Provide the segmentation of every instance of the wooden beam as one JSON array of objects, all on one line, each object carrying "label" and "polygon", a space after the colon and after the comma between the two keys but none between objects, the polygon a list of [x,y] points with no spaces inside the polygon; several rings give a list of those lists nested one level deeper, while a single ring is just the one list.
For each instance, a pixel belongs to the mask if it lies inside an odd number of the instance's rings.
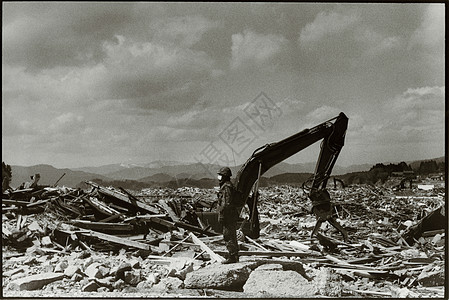
[{"label": "wooden beam", "polygon": [[139,215],[127,218],[122,221],[127,222],[138,219],[143,220],[151,221],[152,218],[162,218],[166,217],[166,214],[148,214],[144,215]]},{"label": "wooden beam", "polygon": [[247,236],[244,238],[248,239],[248,240],[259,248],[263,250],[264,251],[268,251],[268,249],[267,249],[249,237]]},{"label": "wooden beam", "polygon": [[131,224],[123,223],[119,223],[97,222],[93,222],[85,220],[74,220],[70,222],[70,223],[78,227],[95,230],[97,231],[108,230],[121,231],[130,232],[134,230],[134,226]]},{"label": "wooden beam", "polygon": [[83,199],[96,210],[99,212],[108,216],[117,215],[121,213],[118,211],[108,206],[100,200],[95,197],[89,196],[88,196],[84,198]]},{"label": "wooden beam", "polygon": [[25,206],[29,205],[31,203],[28,201],[23,201],[7,199],[2,199],[2,204],[8,205]]},{"label": "wooden beam", "polygon": [[94,237],[111,242],[127,246],[145,250],[151,250],[151,249],[150,245],[143,243],[138,242],[129,240],[124,238],[120,238],[115,236],[97,232],[91,230],[87,232],[80,232],[81,235],[90,237]]},{"label": "wooden beam", "polygon": [[[270,251],[239,251],[238,254],[240,256],[260,256],[281,257],[283,256],[288,257],[304,257],[311,256],[306,253],[296,252],[290,252],[282,251],[284,252]],[[221,255],[225,255],[228,251],[217,250],[214,252]]]},{"label": "wooden beam", "polygon": [[210,236],[214,236],[219,235],[216,233],[211,231],[207,231],[195,226],[182,222],[173,222],[163,219],[156,217],[151,217],[150,219],[151,221],[165,226],[172,229],[175,229],[179,227],[191,231],[203,234]]},{"label": "wooden beam", "polygon": [[114,198],[132,205],[136,206],[141,209],[148,211],[148,212],[156,214],[160,212],[155,208],[144,203],[140,201],[131,201],[129,197],[130,196],[125,195],[125,194],[102,187],[99,185],[93,182],[89,181],[84,181],[88,184],[98,189],[99,192],[103,194]]},{"label": "wooden beam", "polygon": [[167,201],[162,199],[158,201],[158,202],[168,214],[173,221],[175,222],[179,222],[180,220],[180,219],[176,214],[172,208],[165,202]]},{"label": "wooden beam", "polygon": [[210,256],[213,262],[214,261],[221,262],[225,259],[223,257],[216,253],[212,250],[204,243],[197,237],[191,232],[190,231],[189,235],[192,239],[193,242],[201,247],[201,249],[207,252]]}]

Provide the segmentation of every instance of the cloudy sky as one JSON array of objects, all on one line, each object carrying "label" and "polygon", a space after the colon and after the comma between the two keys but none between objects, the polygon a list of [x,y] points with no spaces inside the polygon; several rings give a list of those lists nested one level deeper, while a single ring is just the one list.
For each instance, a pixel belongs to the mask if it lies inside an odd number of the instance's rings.
[{"label": "cloudy sky", "polygon": [[[96,166],[115,163],[146,163],[157,160],[230,164],[242,164],[256,148],[281,139],[335,117],[342,111],[350,118],[346,141],[337,163],[344,166],[353,164],[406,161],[444,156],[445,114],[445,8],[443,4],[423,4],[209,3],[42,3],[2,2],[2,160],[9,164],[26,166],[44,163],[59,167]],[[319,149],[319,142],[286,161],[291,163],[316,161]]]}]

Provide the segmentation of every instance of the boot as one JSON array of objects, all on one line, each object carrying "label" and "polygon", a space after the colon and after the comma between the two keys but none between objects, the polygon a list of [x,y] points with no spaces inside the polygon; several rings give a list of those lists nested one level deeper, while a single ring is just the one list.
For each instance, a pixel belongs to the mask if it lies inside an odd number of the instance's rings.
[{"label": "boot", "polygon": [[229,255],[229,256],[226,260],[221,263],[224,264],[228,264],[240,262],[239,261],[238,255]]}]

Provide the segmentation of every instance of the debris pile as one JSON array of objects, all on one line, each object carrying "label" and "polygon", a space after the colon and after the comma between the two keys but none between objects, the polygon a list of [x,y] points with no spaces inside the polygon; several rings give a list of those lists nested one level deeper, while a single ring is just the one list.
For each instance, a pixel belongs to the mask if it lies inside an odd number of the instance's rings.
[{"label": "debris pile", "polygon": [[216,197],[214,189],[184,188],[176,189],[146,189],[136,193],[121,189],[107,188],[88,181],[89,191],[62,187],[30,187],[4,192],[2,199],[3,296],[43,296],[69,294],[75,297],[101,293],[123,297],[170,295],[204,297],[343,297],[443,297],[445,276],[445,227],[444,190],[416,190],[405,196],[388,187],[355,185],[340,189],[329,189],[338,221],[349,231],[350,242],[344,243],[335,228],[323,225],[317,239],[311,239],[310,235],[316,220],[310,213],[310,202],[300,187],[280,186],[260,189],[259,209],[261,236],[256,240],[246,237],[240,240],[240,263],[228,265],[217,264],[227,255],[222,237],[202,216],[214,210]]}]

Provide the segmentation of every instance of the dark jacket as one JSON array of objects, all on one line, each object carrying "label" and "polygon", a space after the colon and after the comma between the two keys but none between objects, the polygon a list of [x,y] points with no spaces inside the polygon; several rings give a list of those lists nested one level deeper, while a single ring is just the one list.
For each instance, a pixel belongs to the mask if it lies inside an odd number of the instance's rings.
[{"label": "dark jacket", "polygon": [[226,223],[231,222],[235,222],[238,218],[238,214],[237,207],[233,204],[234,188],[233,184],[229,181],[227,181],[222,184],[218,193],[218,207],[219,219]]}]

